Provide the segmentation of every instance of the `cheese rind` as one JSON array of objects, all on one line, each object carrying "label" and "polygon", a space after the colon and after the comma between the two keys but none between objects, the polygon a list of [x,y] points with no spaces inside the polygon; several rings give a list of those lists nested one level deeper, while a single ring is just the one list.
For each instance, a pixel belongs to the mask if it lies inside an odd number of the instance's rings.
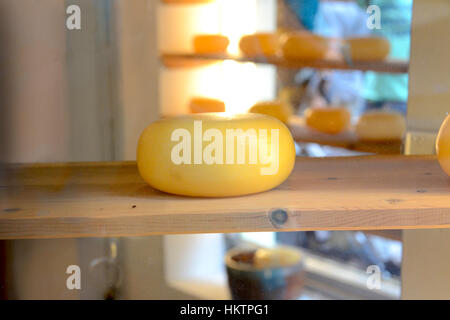
[{"label": "cheese rind", "polygon": [[259,114],[228,115],[219,113],[204,113],[163,119],[150,124],[140,136],[137,149],[137,165],[142,178],[155,189],[173,194],[198,197],[223,197],[245,195],[269,190],[281,184],[290,174],[295,164],[295,146],[290,132],[284,124],[275,118]]},{"label": "cheese rind", "polygon": [[360,140],[365,141],[391,141],[402,140],[406,131],[406,124],[404,116],[396,112],[390,111],[369,111],[360,117],[355,127],[356,133]]},{"label": "cheese rind", "polygon": [[293,109],[290,104],[279,101],[265,101],[261,102],[258,102],[248,111],[252,113],[257,113],[264,114],[275,117],[281,121],[286,124],[293,113]]},{"label": "cheese rind", "polygon": [[191,113],[197,113],[218,112],[225,112],[225,103],[222,101],[217,99],[202,97],[195,97],[190,100],[189,107],[189,109]]},{"label": "cheese rind", "polygon": [[279,51],[279,35],[275,33],[254,33],[256,34],[246,35],[241,38],[239,43],[239,47],[244,56],[251,57],[265,56],[267,57],[276,56]]},{"label": "cheese rind", "polygon": [[198,54],[222,54],[226,53],[229,44],[229,40],[226,36],[215,34],[207,34],[203,35],[198,35],[194,37],[193,42],[194,52]]},{"label": "cheese rind", "polygon": [[380,37],[368,37],[364,38],[350,38],[345,40],[344,44],[348,45],[350,57],[353,61],[376,61],[383,60],[387,58],[390,52],[390,44],[388,40]]},{"label": "cheese rind", "polygon": [[346,108],[342,107],[313,107],[305,110],[305,121],[308,126],[318,131],[329,134],[336,134],[341,132],[345,130],[349,127],[351,118],[350,113]]},{"label": "cheese rind", "polygon": [[325,58],[330,51],[330,41],[323,37],[304,31],[298,31],[294,32],[290,32],[285,34],[282,39],[282,43],[281,47],[283,55],[286,59],[303,59],[310,60],[321,59]]},{"label": "cheese rind", "polygon": [[450,176],[450,115],[448,115],[441,126],[437,136],[436,143],[436,151],[438,156],[438,160],[441,167],[446,174]]}]

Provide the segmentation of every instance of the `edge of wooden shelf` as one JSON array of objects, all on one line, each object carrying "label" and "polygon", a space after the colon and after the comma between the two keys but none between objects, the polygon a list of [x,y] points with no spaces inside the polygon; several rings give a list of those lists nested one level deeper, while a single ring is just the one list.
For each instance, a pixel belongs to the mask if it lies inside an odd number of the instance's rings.
[{"label": "edge of wooden shelf", "polygon": [[233,56],[225,54],[217,55],[204,55],[189,53],[162,53],[161,58],[163,65],[169,68],[194,67],[205,65],[219,61],[227,60],[231,60],[239,62],[248,62],[274,65],[280,67],[298,69],[308,67],[310,68],[321,69],[352,70],[371,71],[389,73],[408,73],[409,64],[407,61],[391,59],[380,61],[365,61],[353,62],[351,65],[343,60],[299,60],[285,59],[281,57],[253,57]]},{"label": "edge of wooden shelf", "polygon": [[[244,232],[253,231],[367,230],[382,230],[450,227],[450,180],[441,170],[435,156],[364,156],[339,158],[298,158],[293,172],[283,184],[273,190],[243,197],[205,199],[174,196],[154,190],[140,178],[135,162],[16,165],[0,169],[0,174],[8,177],[0,190],[0,239],[140,236],[162,234]],[[281,220],[273,216],[278,208],[285,211]]]}]

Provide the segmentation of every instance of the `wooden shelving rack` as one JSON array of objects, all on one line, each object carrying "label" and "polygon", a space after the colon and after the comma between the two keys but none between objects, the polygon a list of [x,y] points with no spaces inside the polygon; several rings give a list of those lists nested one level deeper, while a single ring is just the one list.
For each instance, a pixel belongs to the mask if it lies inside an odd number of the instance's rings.
[{"label": "wooden shelving rack", "polygon": [[162,234],[234,232],[257,231],[330,230],[373,230],[431,228],[450,228],[450,180],[439,167],[437,160],[432,156],[365,156],[345,158],[298,158],[294,170],[288,179],[276,189],[253,195],[229,198],[194,198],[174,196],[154,190],[140,178],[135,162],[129,162],[16,165],[1,169],[1,174],[6,177],[7,184],[0,187],[0,239],[135,236]]},{"label": "wooden shelving rack", "polygon": [[[172,68],[198,67],[226,60],[231,60],[239,62],[247,62],[269,64],[279,67],[298,69],[307,67],[324,70],[328,69],[333,70],[353,70],[370,71],[390,73],[408,73],[408,61],[393,60],[347,63],[344,59],[326,60],[287,60],[281,57],[256,57],[252,58],[240,56],[222,55],[207,55],[165,53],[160,56],[162,63],[165,67]],[[314,143],[344,148],[355,151],[380,154],[402,154],[403,141],[389,141],[371,142],[359,141],[354,132],[347,132],[337,135],[329,135],[311,131],[297,118],[289,125],[294,138],[297,142]]]}]

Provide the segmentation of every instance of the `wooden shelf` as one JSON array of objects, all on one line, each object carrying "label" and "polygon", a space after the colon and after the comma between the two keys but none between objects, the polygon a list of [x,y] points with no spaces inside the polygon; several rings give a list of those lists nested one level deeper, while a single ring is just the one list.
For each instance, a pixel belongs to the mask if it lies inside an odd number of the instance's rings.
[{"label": "wooden shelf", "polygon": [[408,73],[408,62],[400,60],[392,60],[361,62],[356,62],[349,64],[344,61],[339,59],[331,60],[287,60],[281,57],[259,57],[251,58],[238,56],[224,55],[208,55],[167,53],[161,55],[161,60],[164,65],[169,68],[194,67],[205,65],[216,62],[226,60],[233,60],[239,62],[248,62],[269,64],[281,67],[298,69],[307,67],[311,68],[320,69],[351,70],[372,71],[390,73]]},{"label": "wooden shelf", "polygon": [[359,140],[355,132],[351,129],[342,133],[332,135],[313,130],[306,126],[303,118],[299,116],[292,116],[289,123],[290,130],[295,141],[302,143],[314,143],[343,148],[360,152],[374,153],[378,154],[397,155],[402,153],[403,141],[399,140],[389,141],[376,141],[372,142]]},{"label": "wooden shelf", "polygon": [[293,173],[282,185],[271,191],[248,196],[210,199],[179,197],[159,192],[146,185],[139,175],[134,162],[15,165],[1,171],[2,175],[9,175],[0,189],[0,239],[129,236],[160,234],[237,232],[252,231],[335,230],[371,230],[425,228],[450,228],[450,179],[443,173],[433,156],[368,156],[344,158],[298,158]]}]

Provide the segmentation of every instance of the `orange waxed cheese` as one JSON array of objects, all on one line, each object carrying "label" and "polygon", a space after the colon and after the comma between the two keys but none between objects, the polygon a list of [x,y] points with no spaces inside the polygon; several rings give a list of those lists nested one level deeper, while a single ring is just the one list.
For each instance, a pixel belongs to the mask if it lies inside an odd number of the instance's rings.
[{"label": "orange waxed cheese", "polygon": [[274,56],[278,54],[279,48],[279,35],[276,33],[254,33],[256,34],[246,35],[241,38],[239,44],[240,49],[244,56],[250,57],[265,56]]},{"label": "orange waxed cheese", "polygon": [[229,40],[226,36],[215,34],[206,34],[204,35],[199,35],[195,36],[193,40],[194,52],[198,54],[223,54],[227,52],[227,48],[229,44]]},{"label": "orange waxed cheese", "polygon": [[446,174],[450,176],[450,115],[448,115],[441,126],[436,140],[436,150],[438,158],[439,163],[441,167]]},{"label": "orange waxed cheese", "polygon": [[257,113],[264,114],[275,117],[281,121],[286,124],[293,113],[293,109],[290,104],[279,101],[266,101],[262,102],[258,102],[248,111],[251,113]]},{"label": "orange waxed cheese", "polygon": [[380,37],[368,37],[364,38],[349,38],[344,41],[348,46],[349,53],[352,60],[357,61],[375,61],[384,60],[389,55],[390,51],[390,44],[388,40]]},{"label": "orange waxed cheese", "polygon": [[349,112],[346,108],[342,107],[332,107],[328,108],[324,107],[316,107],[314,108],[309,108],[305,110],[305,120],[307,125],[312,128],[325,133],[332,134],[336,134],[341,132],[345,130],[349,127],[351,117]]},{"label": "orange waxed cheese", "polygon": [[305,31],[287,32],[283,37],[281,47],[283,55],[286,59],[321,59],[325,58],[327,54],[330,50],[330,45],[329,40],[323,37]]},{"label": "orange waxed cheese", "polygon": [[189,104],[189,108],[191,113],[196,113],[217,112],[225,112],[225,104],[223,101],[211,98],[201,97],[194,97],[196,98],[192,98]]}]

